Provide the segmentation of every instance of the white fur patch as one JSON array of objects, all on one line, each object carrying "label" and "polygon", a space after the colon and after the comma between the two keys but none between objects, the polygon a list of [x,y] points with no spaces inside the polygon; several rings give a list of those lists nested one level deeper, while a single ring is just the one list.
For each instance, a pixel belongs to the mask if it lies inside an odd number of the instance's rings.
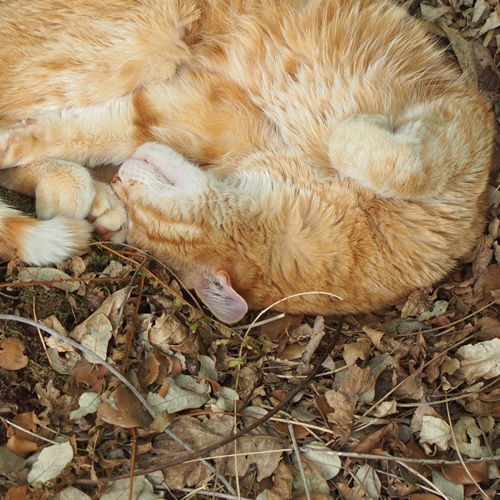
[{"label": "white fur patch", "polygon": [[26,231],[23,246],[20,250],[20,256],[25,263],[32,265],[43,265],[61,262],[81,251],[90,237],[92,227],[88,222],[75,219],[70,219],[58,217],[53,219],[45,221],[39,221]]},{"label": "white fur patch", "polygon": [[147,177],[152,177],[158,179],[158,172],[166,181],[166,186],[170,186],[180,190],[185,190],[189,192],[202,192],[206,187],[206,177],[203,171],[196,165],[189,161],[177,152],[171,148],[157,143],[146,143],[138,149],[131,159],[124,163],[120,168],[119,175],[124,177],[129,176],[130,178],[139,182],[146,183]]}]

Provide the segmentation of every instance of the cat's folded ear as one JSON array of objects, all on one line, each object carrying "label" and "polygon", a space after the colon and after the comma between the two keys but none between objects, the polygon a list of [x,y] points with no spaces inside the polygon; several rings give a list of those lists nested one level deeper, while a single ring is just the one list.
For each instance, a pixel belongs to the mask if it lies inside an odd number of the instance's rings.
[{"label": "cat's folded ear", "polygon": [[199,274],[193,279],[194,287],[198,295],[216,317],[221,321],[228,324],[232,324],[241,320],[248,310],[248,306],[246,302],[232,287],[228,276],[224,271],[220,271],[215,274]]}]

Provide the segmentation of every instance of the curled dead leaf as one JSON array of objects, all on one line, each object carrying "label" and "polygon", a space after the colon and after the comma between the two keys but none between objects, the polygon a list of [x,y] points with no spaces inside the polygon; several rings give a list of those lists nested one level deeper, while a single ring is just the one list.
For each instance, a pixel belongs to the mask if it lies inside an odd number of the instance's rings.
[{"label": "curled dead leaf", "polygon": [[29,363],[29,358],[24,353],[25,346],[23,341],[14,337],[10,337],[3,341],[0,347],[0,367],[10,371],[15,371],[23,368]]}]

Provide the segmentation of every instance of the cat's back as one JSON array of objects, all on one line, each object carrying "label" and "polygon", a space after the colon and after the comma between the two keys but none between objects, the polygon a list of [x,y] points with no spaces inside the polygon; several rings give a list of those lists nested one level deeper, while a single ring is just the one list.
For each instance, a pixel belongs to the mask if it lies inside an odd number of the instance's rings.
[{"label": "cat's back", "polygon": [[277,127],[286,144],[303,147],[306,153],[328,168],[331,160],[320,153],[336,125],[347,117],[359,113],[383,115],[394,121],[410,107],[445,100],[456,100],[458,104],[484,115],[485,104],[483,96],[462,76],[458,66],[453,64],[422,22],[411,17],[404,8],[388,0],[313,0],[300,2],[263,0],[249,3],[234,2],[232,14],[218,20],[212,31],[200,38],[192,35],[194,64],[217,72],[237,84]]}]

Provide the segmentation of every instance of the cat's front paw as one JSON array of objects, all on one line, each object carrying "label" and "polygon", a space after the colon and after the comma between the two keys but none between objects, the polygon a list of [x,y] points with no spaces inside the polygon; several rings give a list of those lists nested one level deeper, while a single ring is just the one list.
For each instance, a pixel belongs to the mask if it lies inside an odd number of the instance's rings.
[{"label": "cat's front paw", "polygon": [[94,224],[96,232],[102,236],[104,240],[110,240],[114,242],[124,242],[127,235],[127,213],[124,204],[118,198],[113,191],[110,185],[99,181],[94,181],[96,193],[90,211],[88,219]]},{"label": "cat's front paw", "polygon": [[55,159],[46,159],[30,163],[33,170],[37,166],[37,174],[40,179],[35,190],[37,218],[47,220],[57,216],[61,216],[70,218],[85,219],[91,210],[92,204],[96,196],[96,191],[93,178],[87,169],[77,164]]}]

